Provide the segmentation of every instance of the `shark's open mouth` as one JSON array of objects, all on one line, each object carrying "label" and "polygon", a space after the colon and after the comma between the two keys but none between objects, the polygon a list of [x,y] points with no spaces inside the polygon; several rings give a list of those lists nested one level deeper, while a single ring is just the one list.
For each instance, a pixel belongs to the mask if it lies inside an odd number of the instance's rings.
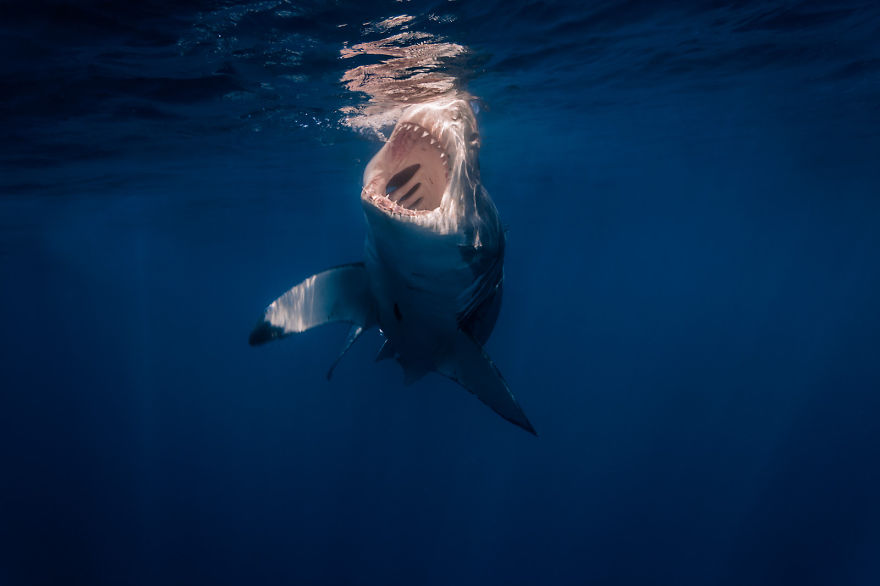
[{"label": "shark's open mouth", "polygon": [[441,140],[424,127],[412,122],[404,122],[397,125],[387,145],[387,174],[383,174],[381,180],[372,186],[371,195],[374,202],[378,207],[394,212],[409,215],[433,210],[439,207],[448,182],[449,172],[449,156],[445,150]]}]

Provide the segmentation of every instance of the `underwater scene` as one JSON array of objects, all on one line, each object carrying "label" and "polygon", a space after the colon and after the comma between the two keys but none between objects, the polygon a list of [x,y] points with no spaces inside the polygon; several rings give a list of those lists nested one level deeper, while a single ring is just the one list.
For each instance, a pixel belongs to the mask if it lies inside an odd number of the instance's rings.
[{"label": "underwater scene", "polygon": [[547,1],[38,0],[0,5],[0,585],[380,585],[877,585],[880,578],[880,3],[870,1]]}]

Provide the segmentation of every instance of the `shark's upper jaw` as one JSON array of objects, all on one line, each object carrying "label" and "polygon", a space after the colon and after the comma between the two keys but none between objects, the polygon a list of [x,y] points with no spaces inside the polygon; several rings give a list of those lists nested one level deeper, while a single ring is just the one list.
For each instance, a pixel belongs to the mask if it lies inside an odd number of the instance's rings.
[{"label": "shark's upper jaw", "polygon": [[403,122],[396,127],[387,146],[388,167],[386,173],[384,190],[379,192],[384,204],[391,203],[391,209],[398,213],[411,213],[431,211],[440,207],[443,195],[447,188],[449,176],[449,155],[439,137],[426,128],[415,122]]},{"label": "shark's upper jaw", "polygon": [[[408,110],[397,124],[388,141],[368,166],[365,172],[362,200],[389,214],[413,218],[428,215],[442,208],[447,210],[455,208],[453,189],[461,183],[457,175],[461,174],[463,163],[469,159],[469,151],[474,151],[479,142],[468,143],[463,139],[464,129],[475,126],[470,108],[465,101],[457,100],[438,104],[434,103],[415,106]],[[476,136],[474,131],[468,134]]]},{"label": "shark's upper jaw", "polygon": [[365,185],[364,194],[375,206],[388,212],[404,215],[419,215],[435,210],[440,206],[449,182],[449,156],[442,138],[417,122],[401,121],[395,128],[388,142],[371,165],[374,172]]}]

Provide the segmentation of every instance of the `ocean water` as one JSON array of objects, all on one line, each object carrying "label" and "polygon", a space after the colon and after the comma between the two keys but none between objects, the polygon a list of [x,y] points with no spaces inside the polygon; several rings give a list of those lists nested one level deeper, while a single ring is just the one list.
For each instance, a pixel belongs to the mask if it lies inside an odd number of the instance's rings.
[{"label": "ocean water", "polygon": [[[487,584],[872,585],[880,583],[880,15],[876,1],[529,2],[56,1],[0,3],[0,585],[315,584],[483,585]],[[315,271],[362,258],[361,175],[402,107],[454,91],[470,93],[481,126],[481,174],[507,228],[505,299],[488,350],[538,431],[537,439],[503,420],[458,386],[434,374],[406,387],[398,364],[372,361],[381,341],[375,330],[357,343],[327,383],[324,375],[344,340],[346,327],[331,325],[258,348],[248,347],[247,336],[267,302]]]}]

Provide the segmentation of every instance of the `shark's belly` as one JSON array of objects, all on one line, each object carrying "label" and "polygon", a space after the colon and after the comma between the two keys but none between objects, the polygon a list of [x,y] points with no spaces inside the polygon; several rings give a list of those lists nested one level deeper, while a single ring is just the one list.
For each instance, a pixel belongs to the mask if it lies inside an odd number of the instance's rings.
[{"label": "shark's belly", "polygon": [[404,356],[432,356],[442,352],[458,328],[459,317],[470,302],[469,294],[478,278],[472,267],[461,254],[460,245],[454,236],[439,236],[431,234],[424,237],[399,238],[392,242],[368,237],[365,253],[365,262],[370,279],[370,287],[377,305],[380,326],[384,334],[392,341],[397,352]]},{"label": "shark's belly", "polygon": [[411,250],[405,259],[396,254],[383,254],[371,247],[367,247],[366,264],[374,296],[379,306],[380,322],[387,333],[405,325],[424,330],[448,329],[454,327],[457,316],[463,305],[462,297],[474,281],[473,273],[467,264],[445,250],[417,251]]}]

